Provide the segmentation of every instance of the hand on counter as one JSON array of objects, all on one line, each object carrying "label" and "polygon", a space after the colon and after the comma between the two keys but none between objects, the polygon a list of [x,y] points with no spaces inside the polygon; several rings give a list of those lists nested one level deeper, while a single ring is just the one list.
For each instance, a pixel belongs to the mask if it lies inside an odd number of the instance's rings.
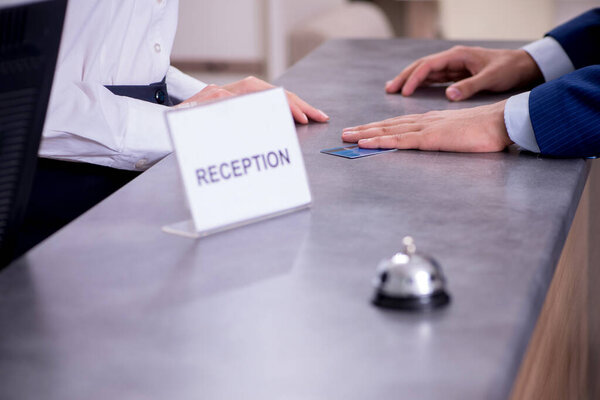
[{"label": "hand on counter", "polygon": [[[178,105],[182,107],[190,106],[217,99],[256,92],[274,88],[275,86],[257,78],[251,76],[240,80],[220,87],[215,85],[209,85],[201,91]],[[294,93],[286,91],[288,101],[293,116],[296,122],[303,124],[307,124],[310,119],[319,122],[326,122],[330,119],[324,112],[315,108],[307,103]]]},{"label": "hand on counter", "polygon": [[380,148],[415,149],[431,151],[472,152],[494,152],[502,150],[512,143],[507,133],[504,121],[504,109],[506,100],[495,104],[466,109],[438,111],[432,111],[424,114],[406,115],[356,127],[343,129],[342,140],[346,142],[358,143],[361,148]]},{"label": "hand on counter", "polygon": [[[286,91],[288,101],[293,116],[296,122],[303,124],[307,124],[310,119],[317,122],[326,122],[330,119],[323,111],[319,110],[307,103],[294,93]],[[223,86],[223,88],[235,94],[245,94],[269,89],[274,87],[274,86],[260,79],[251,76],[244,79]]]},{"label": "hand on counter", "polygon": [[414,62],[406,68],[395,78],[387,83],[385,88],[388,93],[395,93],[399,91],[405,96],[411,96],[417,87],[434,83],[457,82],[446,88],[446,95],[449,100],[456,101],[467,99],[479,91],[486,90],[497,92],[505,91],[542,80],[542,74],[533,58],[524,50],[510,50],[488,49],[478,47],[456,46],[448,50],[421,58]]},{"label": "hand on counter", "polygon": [[216,85],[211,85],[207,86],[202,90],[191,97],[180,103],[177,107],[188,107],[197,105],[206,102],[213,100],[235,96],[231,92]]}]

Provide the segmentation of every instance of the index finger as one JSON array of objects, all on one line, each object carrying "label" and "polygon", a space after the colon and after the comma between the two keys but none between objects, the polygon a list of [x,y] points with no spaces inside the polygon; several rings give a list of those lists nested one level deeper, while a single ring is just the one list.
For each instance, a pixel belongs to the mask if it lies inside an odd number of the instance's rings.
[{"label": "index finger", "polygon": [[415,68],[407,78],[402,88],[402,95],[407,96],[413,94],[417,87],[421,86],[428,78],[430,74],[447,70],[451,65],[453,74],[459,73],[465,68],[462,54],[458,50],[453,48],[427,57]]},{"label": "index finger", "polygon": [[423,84],[427,79],[431,73],[440,71],[445,69],[452,60],[453,55],[446,52],[442,52],[431,57],[425,60],[416,68],[412,72],[407,78],[405,83],[402,88],[402,94],[405,96],[409,96],[414,93],[415,89]]},{"label": "index finger", "polygon": [[387,93],[396,93],[401,89],[405,82],[408,77],[421,62],[423,62],[423,58],[422,58],[415,61],[404,69],[393,79],[387,82],[385,88]]},{"label": "index finger", "polygon": [[395,93],[402,89],[408,79],[418,67],[419,67],[424,63],[430,62],[431,60],[444,55],[450,51],[448,50],[424,57],[417,60],[404,69],[401,73],[392,80],[386,83],[386,91],[389,93]]}]

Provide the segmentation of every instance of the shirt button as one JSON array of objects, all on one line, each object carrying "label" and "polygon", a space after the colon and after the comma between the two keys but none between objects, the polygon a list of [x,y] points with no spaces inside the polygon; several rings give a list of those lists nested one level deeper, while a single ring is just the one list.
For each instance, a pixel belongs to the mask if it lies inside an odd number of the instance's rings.
[{"label": "shirt button", "polygon": [[161,51],[161,45],[159,43],[155,43],[154,45],[154,49],[156,53],[160,53]]},{"label": "shirt button", "polygon": [[157,89],[155,93],[155,99],[158,104],[164,104],[165,102],[166,96],[164,91],[160,89]]},{"label": "shirt button", "polygon": [[143,170],[146,169],[146,168],[148,161],[147,159],[139,159],[135,164],[135,168],[139,170]]}]

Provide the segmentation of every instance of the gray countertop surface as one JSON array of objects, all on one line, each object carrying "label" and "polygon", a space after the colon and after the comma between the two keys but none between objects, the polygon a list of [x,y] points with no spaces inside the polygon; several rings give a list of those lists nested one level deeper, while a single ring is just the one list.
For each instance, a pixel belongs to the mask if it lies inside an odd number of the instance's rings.
[{"label": "gray countertop surface", "polygon": [[[384,94],[383,84],[418,57],[450,47],[451,42],[410,40],[344,40],[328,42],[292,68],[278,82],[331,115],[331,123],[297,127],[314,201],[310,209],[196,240],[164,234],[161,226],[188,218],[174,157],[167,158],[0,273],[0,399],[329,399],[503,399],[508,396],[552,277],[587,176],[586,162],[580,159],[547,159],[512,148],[503,153],[473,154],[403,151],[352,160],[321,154],[318,150],[342,145],[340,134],[344,127],[404,114],[481,105],[509,96],[485,94],[463,103],[447,103],[442,87],[419,89],[412,98]],[[435,257],[446,271],[452,302],[446,309],[425,313],[384,312],[370,305],[376,263],[398,250],[403,235],[413,235],[419,249]],[[500,47],[517,47],[516,43],[494,43]]]}]

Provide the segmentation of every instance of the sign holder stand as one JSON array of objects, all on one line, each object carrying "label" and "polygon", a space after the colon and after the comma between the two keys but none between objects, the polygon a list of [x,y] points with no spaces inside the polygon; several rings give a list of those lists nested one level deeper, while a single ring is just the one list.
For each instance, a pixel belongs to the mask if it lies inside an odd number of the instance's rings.
[{"label": "sign holder stand", "polygon": [[301,210],[310,207],[312,201],[303,159],[294,124],[284,90],[277,88],[269,90],[217,101],[191,108],[168,111],[165,115],[178,164],[191,219],[163,226],[162,230],[167,233],[194,239]]},{"label": "sign holder stand", "polygon": [[274,213],[273,213],[243,221],[238,222],[213,229],[202,231],[197,231],[192,219],[187,220],[163,226],[162,231],[166,233],[189,238],[196,239],[208,236],[214,234],[248,225],[258,222],[274,218],[310,208],[311,203]]},{"label": "sign holder stand", "polygon": [[197,239],[201,237],[207,235],[203,235],[197,231],[194,225],[193,220],[189,219],[184,221],[163,226],[162,231],[166,233],[175,235],[185,237],[192,239]]}]

